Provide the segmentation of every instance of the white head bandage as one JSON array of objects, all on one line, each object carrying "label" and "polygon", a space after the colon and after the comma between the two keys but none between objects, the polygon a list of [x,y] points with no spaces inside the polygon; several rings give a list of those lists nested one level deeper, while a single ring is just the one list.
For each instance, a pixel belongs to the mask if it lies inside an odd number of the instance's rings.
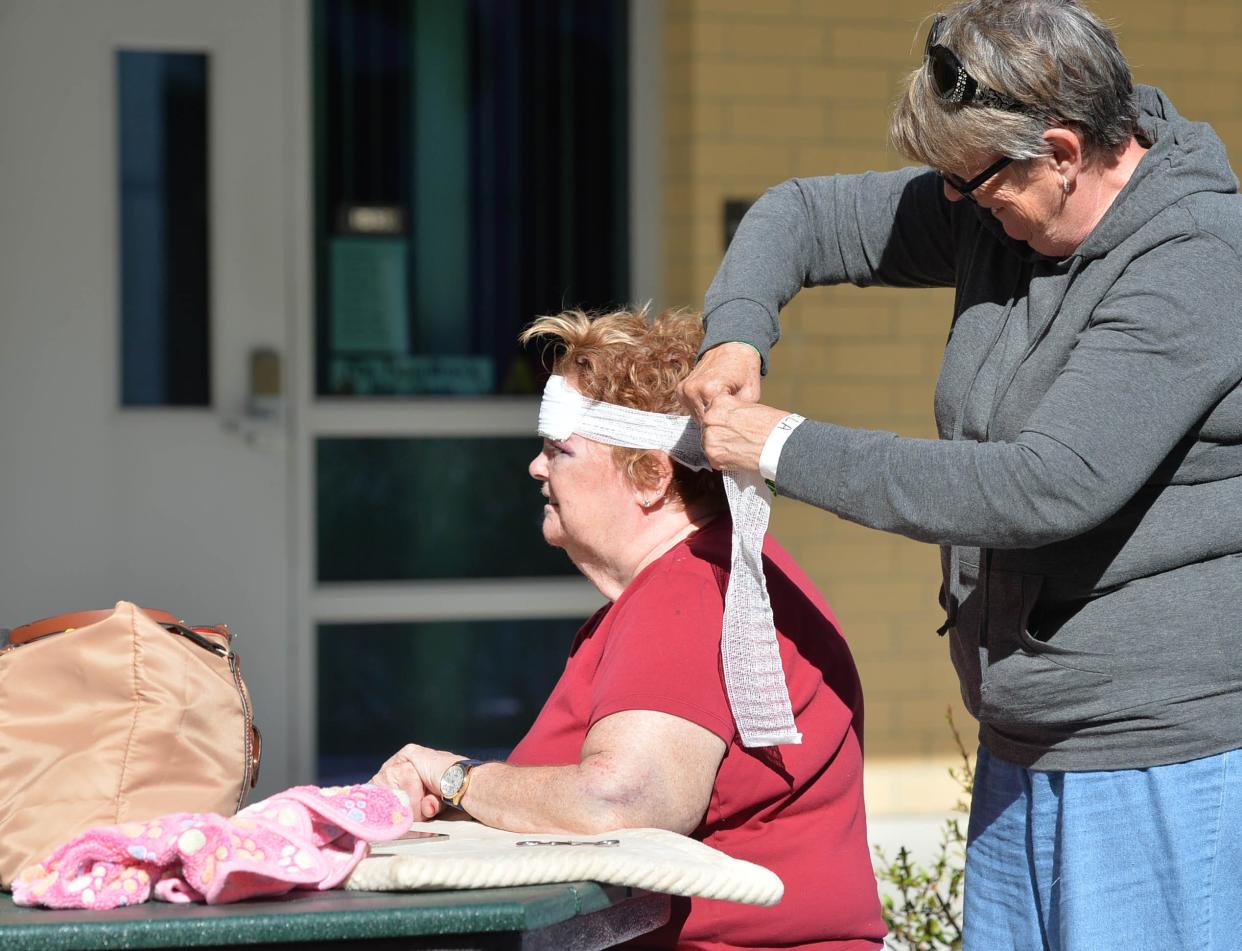
[{"label": "white head bandage", "polygon": [[[735,722],[744,746],[755,747],[802,742],[793,718],[762,567],[762,545],[770,514],[771,494],[758,473],[723,473],[733,524],[731,572],[725,599],[721,649],[725,684]],[[596,441],[626,448],[662,450],[692,470],[710,468],[702,449],[699,428],[691,417],[648,412],[586,398],[571,387],[563,377],[554,375],[547,382],[539,414],[539,435],[552,440],[564,440],[574,433]]]}]

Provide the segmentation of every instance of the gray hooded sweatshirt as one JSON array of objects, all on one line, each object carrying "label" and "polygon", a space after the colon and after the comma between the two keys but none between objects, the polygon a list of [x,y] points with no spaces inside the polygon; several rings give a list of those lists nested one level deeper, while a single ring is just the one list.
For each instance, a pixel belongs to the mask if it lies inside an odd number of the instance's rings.
[{"label": "gray hooded sweatshirt", "polygon": [[1188,760],[1242,747],[1242,202],[1221,142],[1209,126],[1184,120],[1158,89],[1139,87],[1141,140],[1150,146],[1129,183],[1082,245],[1065,260],[1053,260],[1008,237],[985,208],[945,199],[938,176],[924,169],[794,180],[770,190],[747,214],[707,295],[705,348],[736,339],[756,344],[764,358],[779,336],[778,310],[803,286],[837,284],[957,288],[953,317],[934,399],[940,440],[922,440],[810,421],[797,428],[781,452],[777,490],[861,524],[941,545],[944,580],[941,599],[964,700],[981,724],[980,741],[996,756],[1026,766],[1056,771],[1137,768]]}]

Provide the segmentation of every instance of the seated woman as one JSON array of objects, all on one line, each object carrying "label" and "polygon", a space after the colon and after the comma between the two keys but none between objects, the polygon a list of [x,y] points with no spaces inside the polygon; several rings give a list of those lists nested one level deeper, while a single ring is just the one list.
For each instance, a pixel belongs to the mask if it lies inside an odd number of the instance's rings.
[{"label": "seated woman", "polygon": [[[731,562],[732,528],[720,473],[688,469],[664,452],[607,445],[576,433],[556,442],[548,438],[529,468],[545,499],[542,531],[549,544],[561,547],[608,601],[579,631],[559,683],[528,733],[505,763],[476,763],[447,752],[409,744],[386,762],[374,781],[406,790],[430,819],[445,800],[482,823],[511,831],[593,833],[625,827],[658,827],[689,835],[729,855],[773,869],[786,885],[783,901],[771,909],[700,899],[675,899],[673,921],[642,943],[698,948],[879,948],[884,932],[867,842],[862,791],[862,697],[853,660],[826,602],[788,554],[769,538],[763,542],[763,566],[792,713],[801,743],[762,748],[743,747],[727,693],[721,657],[722,623]],[[559,352],[553,371],[582,397],[653,413],[678,414],[677,384],[692,370],[703,330],[695,315],[621,312],[595,317],[570,312],[536,321],[522,339],[551,338]]]}]

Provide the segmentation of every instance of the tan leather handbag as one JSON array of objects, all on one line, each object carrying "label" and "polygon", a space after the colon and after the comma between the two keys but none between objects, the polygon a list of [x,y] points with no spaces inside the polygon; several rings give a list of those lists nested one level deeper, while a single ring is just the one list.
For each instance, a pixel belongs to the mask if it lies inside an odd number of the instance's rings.
[{"label": "tan leather handbag", "polygon": [[91,827],[143,820],[174,812],[211,812],[232,816],[257,780],[261,740],[253,721],[251,701],[227,627],[190,627],[166,612],[142,609],[122,600],[114,610],[61,615],[14,629],[0,655],[0,887],[8,887],[21,869],[46,857],[55,847]]}]

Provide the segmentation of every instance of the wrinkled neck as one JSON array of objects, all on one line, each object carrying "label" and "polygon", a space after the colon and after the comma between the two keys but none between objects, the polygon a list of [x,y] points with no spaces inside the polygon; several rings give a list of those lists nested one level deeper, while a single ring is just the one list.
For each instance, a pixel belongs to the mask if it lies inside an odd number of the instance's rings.
[{"label": "wrinkled neck", "polygon": [[589,553],[571,554],[571,558],[584,576],[610,601],[615,601],[641,571],[717,517],[719,511],[704,512],[670,507],[670,511],[645,513],[643,519],[650,519],[613,558]]}]

